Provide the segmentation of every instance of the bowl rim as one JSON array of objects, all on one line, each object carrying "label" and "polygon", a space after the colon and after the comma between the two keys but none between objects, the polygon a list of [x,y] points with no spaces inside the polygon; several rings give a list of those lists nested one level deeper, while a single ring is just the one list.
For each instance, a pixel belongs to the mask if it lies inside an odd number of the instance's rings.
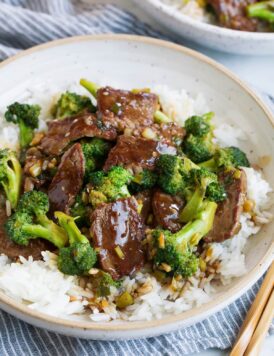
[{"label": "bowl rim", "polygon": [[[274,40],[274,32],[259,32],[243,31],[231,29],[212,24],[212,23],[203,22],[186,15],[179,11],[178,11],[170,5],[164,3],[159,0],[143,0],[169,17],[174,19],[191,27],[214,34],[222,35],[228,37],[232,39],[239,38],[246,40],[254,41],[265,40],[269,41]],[[133,0],[134,2],[139,3],[139,0]]]},{"label": "bowl rim", "polygon": [[[166,326],[190,320],[195,320],[202,315],[204,317],[219,310],[226,305],[234,300],[247,290],[263,273],[270,264],[273,258],[274,248],[274,241],[272,241],[268,251],[253,269],[244,276],[232,287],[223,295],[219,296],[207,303],[179,314],[167,316],[159,320],[143,321],[134,321],[117,323],[103,322],[82,321],[70,320],[49,315],[43,313],[29,308],[25,305],[6,295],[4,292],[0,291],[0,308],[3,304],[9,310],[16,311],[19,315],[38,320],[46,324],[73,329],[89,331],[103,331],[107,332],[122,331],[129,331],[150,329],[162,326]],[[150,45],[159,46],[165,49],[170,49],[182,53],[199,60],[211,66],[233,81],[243,89],[257,104],[264,112],[270,122],[274,127],[274,117],[263,101],[236,76],[225,67],[206,56],[194,50],[166,41],[148,37],[132,35],[114,34],[103,34],[101,35],[90,35],[78,36],[51,41],[31,48],[3,61],[0,65],[0,69],[21,58],[46,49],[77,42],[104,41],[125,41],[141,43]]]}]

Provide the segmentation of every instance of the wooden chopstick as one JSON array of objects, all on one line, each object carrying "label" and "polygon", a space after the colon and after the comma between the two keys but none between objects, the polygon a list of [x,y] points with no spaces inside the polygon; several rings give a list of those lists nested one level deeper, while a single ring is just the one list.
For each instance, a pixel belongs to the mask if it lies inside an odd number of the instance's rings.
[{"label": "wooden chopstick", "polygon": [[274,316],[274,290],[272,290],[272,292],[270,296],[266,306],[261,317],[253,335],[246,350],[244,354],[244,356],[258,356],[260,351],[262,342],[264,339],[267,333],[271,323]]},{"label": "wooden chopstick", "polygon": [[274,263],[273,261],[266,275],[259,291],[251,307],[246,316],[246,318],[239,332],[238,337],[230,354],[230,356],[242,356],[246,350],[249,343],[251,339],[255,329],[262,314],[271,293],[273,289],[274,281]]}]

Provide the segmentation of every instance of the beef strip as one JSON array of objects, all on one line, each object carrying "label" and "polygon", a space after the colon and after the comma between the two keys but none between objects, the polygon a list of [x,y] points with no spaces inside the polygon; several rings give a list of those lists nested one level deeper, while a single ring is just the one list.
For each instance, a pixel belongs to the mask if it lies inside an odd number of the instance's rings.
[{"label": "beef strip", "polygon": [[70,142],[72,142],[84,137],[97,137],[102,138],[108,140],[115,140],[117,136],[116,130],[112,127],[107,127],[97,120],[96,115],[86,112],[81,113],[81,114],[61,120],[59,119],[50,121],[48,125],[48,131],[42,139],[39,146],[42,151],[48,155],[60,155]]},{"label": "beef strip", "polygon": [[11,241],[7,235],[5,230],[4,225],[7,219],[6,212],[4,207],[0,207],[0,254],[4,254],[8,256],[8,257],[12,259],[16,259],[20,256],[27,258],[31,256],[36,260],[42,259],[41,252],[47,250],[54,250],[53,246],[45,240],[40,239],[30,240],[29,246],[24,246],[16,244]]},{"label": "beef strip", "polygon": [[153,212],[157,225],[159,225],[166,229],[170,230],[172,232],[177,232],[182,226],[179,220],[179,213],[184,205],[184,201],[179,197],[170,195],[163,192],[159,190],[156,190],[153,196],[152,201]]},{"label": "beef strip", "polygon": [[109,123],[120,132],[123,132],[125,128],[130,128],[134,130],[140,126],[150,126],[154,121],[154,114],[158,106],[158,97],[154,94],[142,92],[138,93],[134,93],[130,91],[122,90],[117,90],[110,87],[105,87],[98,90],[97,95],[98,112],[103,123]]},{"label": "beef strip", "polygon": [[84,175],[85,169],[85,164],[84,157],[80,143],[75,143],[63,156],[57,171],[49,187],[48,194],[50,203],[50,207],[52,212],[57,211],[62,211],[69,214],[69,208],[75,203],[75,199],[81,188],[83,184]]},{"label": "beef strip", "polygon": [[[110,274],[114,279],[118,279],[123,276],[128,275],[139,269],[144,264],[144,253],[142,249],[141,241],[143,237],[143,224],[140,216],[137,211],[138,207],[137,200],[133,197],[124,199],[120,199],[112,203],[107,204],[103,204],[96,209],[92,214],[91,219],[92,223],[91,228],[91,235],[93,238],[95,248],[98,248],[99,261],[102,269]],[[122,250],[123,256],[119,257],[115,249],[117,246]]]},{"label": "beef strip", "polygon": [[176,145],[180,145],[185,135],[185,130],[174,123],[162,124],[158,124],[154,122],[154,113],[159,107],[158,99],[155,94],[142,92],[136,93],[130,91],[118,90],[108,87],[98,89],[97,95],[98,111],[97,115],[103,123],[107,126],[115,127],[119,133],[125,133],[136,137],[145,136],[145,131],[148,127],[151,133],[159,140],[164,141],[167,143]]},{"label": "beef strip", "polygon": [[218,205],[214,220],[213,228],[205,239],[206,241],[221,242],[232,237],[237,234],[241,227],[240,222],[240,216],[242,212],[244,203],[246,196],[246,192],[247,188],[246,183],[246,175],[242,169],[240,178],[234,178],[233,176],[234,172],[223,172],[219,174],[219,181],[224,184],[226,191],[227,195],[227,199],[220,203]]},{"label": "beef strip", "polygon": [[257,0],[207,0],[207,2],[213,9],[217,17],[220,24],[225,27],[237,30],[248,31],[257,31],[258,27],[258,20],[254,19],[248,18],[246,14],[246,7],[251,4],[257,2]]},{"label": "beef strip", "polygon": [[135,171],[141,168],[145,168],[151,170],[155,168],[156,158],[161,154],[167,153],[175,155],[177,151],[176,151],[175,147],[169,146],[166,144],[158,141],[150,140],[142,138],[138,138],[131,136],[119,136],[117,142],[116,146],[112,148],[104,165],[104,170],[107,170],[116,165],[121,165],[126,168]]}]

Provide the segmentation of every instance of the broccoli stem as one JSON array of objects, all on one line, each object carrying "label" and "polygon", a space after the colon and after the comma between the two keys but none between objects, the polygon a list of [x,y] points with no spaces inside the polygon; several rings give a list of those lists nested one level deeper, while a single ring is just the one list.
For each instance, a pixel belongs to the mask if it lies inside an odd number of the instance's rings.
[{"label": "broccoli stem", "polygon": [[34,129],[31,127],[26,126],[23,120],[19,120],[18,122],[19,130],[19,138],[20,146],[21,148],[25,148],[28,147],[33,138],[34,134]]},{"label": "broccoli stem", "polygon": [[269,0],[271,1],[266,1],[258,2],[254,4],[247,6],[247,13],[249,17],[256,18],[267,21],[267,22],[274,23],[274,0]]},{"label": "broccoli stem", "polygon": [[2,185],[3,187],[7,197],[11,205],[12,209],[15,209],[18,203],[20,193],[22,177],[22,170],[19,162],[15,157],[11,155],[9,158],[10,167],[8,164],[7,167],[6,174],[8,182],[7,185],[3,180]]},{"label": "broccoli stem", "polygon": [[82,235],[75,222],[75,218],[69,216],[62,212],[58,211],[54,213],[55,217],[56,218],[57,218],[60,225],[63,229],[65,229],[68,235],[70,245],[71,245],[76,242],[81,243],[88,243],[89,245],[89,240],[83,235]]},{"label": "broccoli stem", "polygon": [[80,85],[81,85],[86,89],[96,98],[98,89],[101,87],[99,86],[95,83],[87,80],[83,78],[81,79],[80,80]]},{"label": "broccoli stem", "polygon": [[186,246],[188,245],[192,246],[196,246],[199,242],[201,238],[207,234],[212,228],[217,207],[217,204],[214,202],[204,202],[204,205],[197,215],[195,220],[188,223],[180,230],[176,233],[172,235],[177,245],[181,248],[179,249],[185,250]]},{"label": "broccoli stem", "polygon": [[202,167],[207,169],[212,172],[216,171],[217,167],[216,166],[216,162],[214,158],[212,158],[204,162],[198,164],[199,167]]},{"label": "broccoli stem", "polygon": [[66,232],[62,229],[64,228],[60,227],[53,222],[44,215],[38,215],[37,220],[40,225],[33,225],[27,224],[23,225],[22,230],[26,233],[32,236],[39,237],[46,239],[52,243],[57,247],[60,248],[64,247],[67,243],[68,242],[68,238]]},{"label": "broccoli stem", "polygon": [[185,223],[191,220],[192,220],[195,215],[199,210],[202,204],[203,200],[204,199],[206,190],[204,188],[198,187],[186,205],[183,209],[180,214],[180,221]]},{"label": "broccoli stem", "polygon": [[166,115],[162,112],[158,110],[154,113],[154,120],[155,122],[160,124],[163,123],[168,123],[172,122],[172,119],[171,119]]}]

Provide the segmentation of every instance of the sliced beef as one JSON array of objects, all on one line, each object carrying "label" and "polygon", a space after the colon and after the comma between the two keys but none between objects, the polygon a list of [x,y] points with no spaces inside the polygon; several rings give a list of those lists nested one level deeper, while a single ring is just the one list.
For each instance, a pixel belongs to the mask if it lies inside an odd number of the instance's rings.
[{"label": "sliced beef", "polygon": [[58,169],[49,187],[48,194],[50,203],[50,207],[52,212],[57,211],[61,211],[69,213],[69,208],[75,203],[75,199],[81,188],[83,184],[84,175],[85,167],[84,157],[80,143],[76,143],[64,154],[58,167]]},{"label": "sliced beef", "polygon": [[175,148],[164,143],[158,141],[150,140],[142,138],[138,138],[131,136],[123,136],[118,136],[117,144],[112,149],[109,154],[104,166],[104,170],[107,170],[116,165],[121,165],[126,168],[135,171],[141,168],[154,169],[156,160],[157,157],[161,154],[167,153],[175,155],[177,151]]},{"label": "sliced beef", "polygon": [[152,204],[154,216],[157,224],[161,226],[165,229],[167,229],[173,232],[177,232],[182,226],[179,220],[179,215],[180,211],[184,205],[184,201],[180,197],[172,196],[161,191],[157,190],[153,195]]},{"label": "sliced beef", "polygon": [[209,233],[205,240],[207,241],[220,242],[230,238],[236,234],[241,227],[239,220],[243,209],[243,205],[246,197],[246,175],[244,171],[241,171],[241,175],[240,178],[235,178],[233,175],[233,171],[229,172],[222,172],[219,176],[219,181],[224,184],[226,191],[227,195],[227,199],[219,204],[217,209],[214,221],[213,228]]},{"label": "sliced beef", "polygon": [[134,93],[130,91],[122,90],[117,90],[110,87],[105,87],[98,90],[97,95],[98,112],[103,123],[110,124],[120,132],[123,132],[125,128],[137,129],[141,126],[150,126],[154,121],[153,117],[158,105],[158,97],[154,94],[142,92],[138,93]]},{"label": "sliced beef", "polygon": [[[142,249],[141,241],[143,237],[143,224],[140,216],[137,211],[138,207],[137,200],[133,197],[124,199],[120,199],[112,203],[100,205],[92,214],[91,219],[92,223],[91,228],[91,236],[93,237],[94,245],[98,250],[100,264],[102,269],[110,274],[114,279],[118,279],[123,276],[128,275],[139,269],[144,264],[144,253]],[[115,249],[118,247],[122,252],[123,256],[119,257]]]},{"label": "sliced beef", "polygon": [[237,30],[248,31],[257,31],[258,27],[258,20],[254,19],[248,18],[246,12],[246,7],[251,4],[257,2],[257,0],[207,0],[207,2],[213,9],[217,17],[220,24],[225,27]]},{"label": "sliced beef", "polygon": [[42,151],[48,155],[60,155],[69,143],[84,137],[97,137],[102,138],[108,140],[115,140],[117,135],[116,130],[112,127],[107,127],[92,114],[87,112],[84,112],[76,116],[67,118],[63,120],[53,120],[49,122],[48,127],[48,131],[42,139],[39,146]]},{"label": "sliced beef", "polygon": [[135,197],[138,203],[142,205],[142,208],[140,214],[142,219],[145,224],[148,224],[148,220],[147,222],[149,216],[152,211],[152,204],[151,206],[152,200],[152,192],[149,190],[145,190],[136,194]]},{"label": "sliced beef", "polygon": [[137,137],[146,137],[146,132],[149,127],[149,134],[154,135],[155,139],[163,141],[169,144],[178,145],[181,143],[185,135],[185,129],[173,123],[165,124],[158,124],[154,122],[154,113],[159,108],[158,97],[154,94],[142,92],[136,93],[130,91],[118,90],[108,87],[100,89],[97,93],[98,112],[98,116],[106,126],[115,127],[119,133],[125,133]]},{"label": "sliced beef", "polygon": [[4,207],[0,207],[0,255],[3,254],[7,255],[10,259],[16,259],[20,256],[27,258],[31,255],[36,261],[42,258],[41,252],[47,250],[53,250],[53,246],[45,240],[39,239],[31,240],[28,246],[23,246],[16,244],[11,241],[7,235],[5,230],[4,225],[7,219],[6,213]]}]

